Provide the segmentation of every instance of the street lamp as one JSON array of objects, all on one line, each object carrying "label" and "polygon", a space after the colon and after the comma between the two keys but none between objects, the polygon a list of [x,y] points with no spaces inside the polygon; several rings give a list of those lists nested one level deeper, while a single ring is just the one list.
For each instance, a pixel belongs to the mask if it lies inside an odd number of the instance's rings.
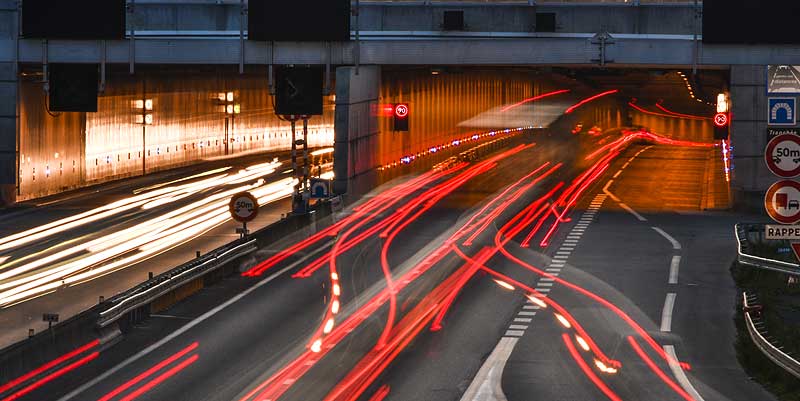
[{"label": "street lamp", "polygon": [[154,109],[154,102],[152,98],[143,98],[143,99],[132,100],[132,106],[134,118],[134,123],[142,126],[142,175],[146,175],[146,127],[149,125],[153,125],[154,119],[153,111]]}]

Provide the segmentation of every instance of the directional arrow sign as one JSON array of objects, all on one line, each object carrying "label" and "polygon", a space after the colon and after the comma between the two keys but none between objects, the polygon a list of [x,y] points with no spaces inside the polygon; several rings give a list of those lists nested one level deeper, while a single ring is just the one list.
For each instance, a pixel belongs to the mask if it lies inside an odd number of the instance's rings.
[{"label": "directional arrow sign", "polygon": [[794,181],[788,180],[782,180],[772,185],[768,190],[765,197],[765,208],[768,215],[777,222],[783,224],[794,224],[800,222],[800,184]]},{"label": "directional arrow sign", "polygon": [[800,136],[789,134],[783,134],[771,139],[766,148],[764,155],[767,166],[772,173],[783,178],[791,178],[800,175]]}]

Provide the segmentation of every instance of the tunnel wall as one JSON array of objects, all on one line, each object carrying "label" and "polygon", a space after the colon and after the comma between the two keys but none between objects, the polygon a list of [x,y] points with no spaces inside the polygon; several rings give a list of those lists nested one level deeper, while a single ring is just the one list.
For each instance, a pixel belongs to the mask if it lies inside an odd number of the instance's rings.
[{"label": "tunnel wall", "polygon": [[[427,151],[431,147],[448,143],[488,129],[479,129],[458,125],[488,110],[519,101],[553,89],[546,79],[540,79],[530,73],[507,71],[500,70],[494,71],[469,70],[453,72],[444,72],[434,75],[428,70],[396,71],[383,71],[379,104],[409,103],[409,132],[396,132],[392,130],[393,117],[389,116],[379,117],[378,158],[376,162],[380,167],[397,161],[402,157]],[[495,128],[517,128],[498,124]]]},{"label": "tunnel wall", "polygon": [[666,136],[675,139],[702,142],[713,142],[714,131],[713,124],[710,120],[695,120],[683,118],[675,118],[650,115],[631,109],[630,112],[632,125],[647,127],[652,132]]},{"label": "tunnel wall", "polygon": [[[20,152],[17,200],[25,200],[52,194],[86,185],[143,174],[142,154],[145,154],[144,172],[148,173],[195,163],[212,158],[233,157],[253,152],[283,150],[291,147],[290,123],[278,119],[273,112],[273,99],[269,96],[265,69],[254,70],[241,75],[230,69],[193,67],[191,74],[179,67],[155,69],[138,69],[133,77],[124,72],[110,74],[105,92],[98,98],[98,113],[47,113],[46,98],[40,82],[27,81],[22,83],[20,106]],[[330,146],[333,142],[333,100],[326,98],[324,115],[313,117],[309,124],[309,146]],[[138,99],[153,99],[153,125],[146,125],[143,144],[142,124],[135,123],[137,115],[132,102]],[[218,93],[234,92],[234,103],[240,105],[241,113],[231,118],[224,111],[225,104],[217,99]],[[228,156],[225,150],[226,118],[228,122]]]}]

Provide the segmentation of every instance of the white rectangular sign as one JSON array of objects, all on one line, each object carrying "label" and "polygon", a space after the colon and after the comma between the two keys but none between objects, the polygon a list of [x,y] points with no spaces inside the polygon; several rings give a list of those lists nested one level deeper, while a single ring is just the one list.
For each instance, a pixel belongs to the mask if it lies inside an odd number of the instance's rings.
[{"label": "white rectangular sign", "polygon": [[769,240],[785,240],[800,241],[800,225],[765,225],[765,238]]}]

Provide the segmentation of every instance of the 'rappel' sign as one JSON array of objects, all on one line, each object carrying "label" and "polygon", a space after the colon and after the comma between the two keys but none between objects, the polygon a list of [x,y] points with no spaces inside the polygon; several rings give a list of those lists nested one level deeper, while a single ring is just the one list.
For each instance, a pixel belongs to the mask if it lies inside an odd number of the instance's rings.
[{"label": "'rappel' sign", "polygon": [[777,176],[784,178],[790,178],[800,176],[800,136],[788,134],[784,134],[774,137],[768,144],[765,153],[765,161],[770,171]]}]

